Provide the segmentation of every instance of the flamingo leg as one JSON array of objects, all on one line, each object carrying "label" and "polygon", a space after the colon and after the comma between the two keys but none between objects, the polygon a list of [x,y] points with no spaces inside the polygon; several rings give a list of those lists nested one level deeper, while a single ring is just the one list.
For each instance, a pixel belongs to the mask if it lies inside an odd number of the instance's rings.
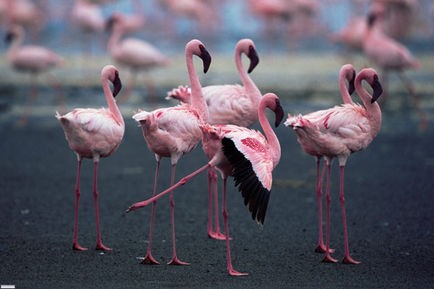
[{"label": "flamingo leg", "polygon": [[24,126],[27,124],[28,118],[31,114],[32,113],[34,104],[38,94],[39,94],[39,88],[37,84],[37,74],[33,73],[31,75],[31,92],[30,96],[27,101],[24,112],[21,118],[18,123],[18,126]]},{"label": "flamingo leg", "polygon": [[[209,193],[208,192],[209,198],[209,209],[208,232],[208,237],[219,240],[225,240],[225,235],[221,232],[220,228],[219,215],[220,215],[218,202],[218,198],[217,181],[218,179],[215,168],[210,168],[208,171]],[[213,201],[214,202],[214,206],[215,232],[212,228],[212,225]]]},{"label": "flamingo leg", "polygon": [[119,104],[121,104],[127,102],[130,98],[136,84],[136,72],[131,70],[129,82],[127,88],[123,94],[123,97],[119,100]]},{"label": "flamingo leg", "polygon": [[96,219],[96,225],[97,241],[96,250],[111,251],[112,249],[105,246],[102,242],[101,234],[100,229],[99,208],[98,203],[98,196],[99,194],[97,188],[98,165],[99,161],[98,160],[94,160],[94,177],[93,190],[94,200]]},{"label": "flamingo leg", "polygon": [[[324,244],[323,237],[323,231],[322,226],[323,228],[322,211],[322,194],[323,194],[322,190],[323,180],[326,169],[326,165],[325,164],[321,172],[320,168],[321,158],[322,157],[317,157],[316,160],[316,192],[318,211],[318,243],[316,249],[315,247],[315,252],[320,253],[324,253],[326,250],[326,245]],[[329,249],[331,254],[332,253],[334,252],[334,249]]]},{"label": "flamingo leg", "polygon": [[[175,204],[173,190],[170,195],[170,201],[171,219],[172,239],[172,244],[173,256],[171,260],[168,264],[169,265],[189,265],[189,263],[181,261],[177,256],[176,249],[175,225]],[[176,168],[176,164],[172,164],[171,183],[171,188],[174,184],[175,174]]]},{"label": "flamingo leg", "polygon": [[148,205],[152,202],[153,202],[165,195],[173,191],[177,188],[183,185],[199,174],[207,169],[213,165],[209,163],[207,163],[207,164],[183,178],[175,184],[162,192],[144,201],[138,202],[132,205],[128,208],[126,212],[128,212],[133,211]]},{"label": "flamingo leg", "polygon": [[323,261],[324,262],[332,263],[336,263],[338,261],[335,259],[331,256],[330,247],[330,205],[331,201],[330,192],[330,187],[331,167],[331,162],[327,161],[327,171],[326,192],[326,246],[325,255]]},{"label": "flamingo leg", "polygon": [[343,223],[344,231],[344,247],[345,253],[344,258],[342,262],[346,264],[359,264],[360,262],[355,260],[350,256],[349,249],[348,234],[346,218],[345,204],[344,191],[344,172],[345,166],[341,165],[340,168],[340,202],[341,206]]},{"label": "flamingo leg", "polygon": [[227,267],[228,273],[232,276],[244,276],[249,274],[247,273],[243,273],[236,271],[233,267],[231,259],[230,244],[229,232],[228,219],[228,215],[227,204],[226,199],[227,201],[226,194],[227,196],[226,189],[227,178],[225,177],[224,177],[223,182],[223,210],[222,212],[223,216],[226,235],[225,235],[227,254]]},{"label": "flamingo leg", "polygon": [[420,104],[420,100],[415,91],[414,85],[413,84],[411,80],[402,72],[398,74],[400,78],[402,82],[403,81],[407,89],[413,100],[413,104],[420,119],[420,121],[419,128],[422,130],[426,130],[428,125],[428,120],[427,115],[425,111],[421,109]]},{"label": "flamingo leg", "polygon": [[75,192],[75,212],[74,223],[73,244],[73,250],[82,251],[83,251],[87,250],[88,249],[83,247],[78,244],[78,231],[79,213],[79,209],[80,189],[80,183],[81,165],[82,161],[80,157],[78,157],[78,164],[76,181]]},{"label": "flamingo leg", "polygon": [[[159,263],[152,255],[152,244],[153,228],[156,210],[156,202],[155,200],[152,204],[151,218],[150,222],[149,231],[149,241],[146,255],[142,261],[141,260],[141,264],[156,265],[160,264]],[[161,160],[157,159],[155,172],[154,183],[153,193],[152,196],[155,196],[157,187],[159,171],[160,163],[160,161]]]}]

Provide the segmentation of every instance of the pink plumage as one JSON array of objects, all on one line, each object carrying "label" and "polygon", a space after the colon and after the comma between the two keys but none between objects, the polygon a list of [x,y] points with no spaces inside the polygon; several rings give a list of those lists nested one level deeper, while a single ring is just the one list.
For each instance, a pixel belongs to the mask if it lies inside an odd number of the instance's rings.
[{"label": "pink plumage", "polygon": [[[78,209],[80,194],[80,179],[81,163],[83,158],[89,158],[93,159],[94,165],[94,177],[93,190],[96,213],[97,245],[96,250],[111,250],[102,243],[99,222],[98,195],[97,184],[98,164],[101,157],[107,157],[114,153],[121,143],[124,133],[125,127],[123,118],[114,98],[121,89],[121,83],[117,69],[111,65],[106,65],[101,72],[101,80],[108,108],[95,109],[91,108],[78,108],[64,115],[56,113],[56,117],[60,122],[65,133],[66,139],[70,147],[77,154],[78,165],[76,185],[75,189],[76,195],[74,232],[73,241],[73,249],[81,251],[87,249],[79,245],[78,240]],[[109,82],[113,82],[114,92],[110,90]]]},{"label": "pink plumage", "polygon": [[265,136],[258,132],[247,128],[233,125],[215,125],[205,124],[201,126],[203,134],[202,141],[203,150],[210,160],[207,164],[185,177],[171,187],[157,195],[145,201],[136,203],[129,207],[128,211],[136,210],[147,205],[184,184],[200,173],[214,166],[222,174],[223,180],[223,216],[225,227],[225,235],[227,254],[227,268],[230,275],[239,276],[248,274],[237,271],[233,268],[231,258],[227,208],[226,203],[226,181],[228,176],[233,176],[237,187],[241,192],[245,203],[255,220],[260,223],[264,222],[269,199],[272,182],[272,171],[279,162],[281,151],[279,142],[266,117],[265,111],[267,107],[275,113],[276,117],[275,126],[279,124],[283,117],[283,111],[278,98],[275,94],[269,93],[263,96],[258,109],[259,122],[264,132]]},{"label": "pink plumage", "polygon": [[[340,106],[336,106],[330,109],[318,111],[305,115],[294,116],[288,115],[285,125],[293,128],[302,147],[306,152],[319,158],[324,156],[327,166],[326,203],[326,242],[324,250],[325,254],[324,262],[337,262],[330,256],[331,252],[329,244],[330,234],[330,171],[332,160],[338,158],[340,169],[340,196],[343,222],[344,224],[344,242],[345,256],[342,262],[355,264],[359,263],[350,256],[348,242],[344,197],[344,189],[343,185],[344,177],[344,170],[347,159],[353,153],[362,150],[368,146],[376,136],[380,130],[381,126],[381,111],[379,106],[376,101],[378,97],[382,94],[382,89],[376,72],[372,69],[363,69],[357,76],[355,82],[355,88],[363,102],[363,106],[355,103],[346,103]],[[373,89],[373,95],[371,96],[362,85],[363,80],[367,81]],[[318,188],[319,181],[317,179],[317,193],[320,188]]]},{"label": "pink plumage", "polygon": [[[155,195],[157,186],[158,172],[161,158],[166,157],[170,158],[172,166],[171,179],[172,186],[175,179],[175,173],[177,162],[184,154],[188,153],[196,147],[202,136],[200,127],[203,115],[207,116],[205,100],[203,99],[201,87],[198,77],[193,64],[193,54],[199,57],[203,60],[204,66],[204,72],[207,72],[211,59],[209,54],[202,42],[194,39],[187,43],[185,51],[188,72],[192,89],[191,94],[191,105],[179,105],[174,107],[162,108],[150,112],[142,111],[137,113],[133,117],[141,126],[143,134],[149,149],[154,152],[157,162],[155,174],[154,190],[153,195]],[[172,238],[173,256],[169,264],[178,265],[185,265],[189,264],[179,260],[176,253],[175,236],[174,198],[171,195],[170,202],[171,208]],[[153,204],[147,253],[142,263],[147,264],[159,264],[152,255],[152,236],[155,211],[155,203]]]}]

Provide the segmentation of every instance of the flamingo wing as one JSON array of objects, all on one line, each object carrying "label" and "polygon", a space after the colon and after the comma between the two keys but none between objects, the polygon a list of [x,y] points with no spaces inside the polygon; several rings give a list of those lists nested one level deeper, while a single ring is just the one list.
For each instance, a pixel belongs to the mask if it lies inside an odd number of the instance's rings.
[{"label": "flamingo wing", "polygon": [[226,157],[232,165],[233,169],[232,173],[235,180],[235,184],[243,196],[245,205],[248,207],[253,219],[262,224],[264,223],[266,212],[268,205],[272,181],[272,177],[273,163],[271,158],[268,154],[266,144],[262,135],[256,132],[253,135],[250,129],[248,134],[244,133],[243,137],[236,137],[237,135],[228,134],[222,139],[223,151]]}]

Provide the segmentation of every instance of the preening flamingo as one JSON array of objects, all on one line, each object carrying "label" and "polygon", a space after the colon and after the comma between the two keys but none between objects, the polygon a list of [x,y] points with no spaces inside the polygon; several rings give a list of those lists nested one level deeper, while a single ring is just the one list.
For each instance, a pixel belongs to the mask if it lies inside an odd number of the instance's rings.
[{"label": "preening flamingo", "polygon": [[[158,109],[150,112],[142,111],[132,116],[141,125],[144,137],[147,143],[148,147],[155,155],[157,163],[155,173],[154,189],[153,196],[156,193],[159,167],[161,158],[166,157],[170,157],[172,166],[171,179],[171,185],[174,185],[176,167],[177,163],[182,156],[195,148],[202,137],[200,126],[203,116],[207,114],[205,101],[202,95],[202,90],[197,73],[194,68],[193,61],[193,55],[200,57],[203,62],[205,74],[210,66],[211,58],[202,42],[194,39],[187,43],[185,50],[187,66],[189,76],[192,89],[191,94],[191,105],[180,105],[172,107]],[[173,256],[169,264],[176,265],[189,265],[179,260],[176,253],[175,234],[175,204],[173,194],[170,199]],[[152,208],[152,212],[150,224],[149,240],[147,252],[142,264],[159,264],[152,255],[152,236],[156,205],[154,201]]]},{"label": "preening flamingo", "polygon": [[266,136],[257,131],[234,125],[214,125],[205,124],[201,126],[203,134],[202,142],[203,150],[210,160],[207,164],[183,178],[174,185],[157,195],[145,201],[136,203],[129,207],[128,212],[148,205],[164,195],[183,185],[195,176],[211,167],[215,167],[221,173],[223,180],[223,214],[227,255],[227,268],[230,275],[239,276],[248,274],[236,271],[232,265],[228,221],[228,212],[226,204],[226,181],[228,176],[234,176],[235,184],[241,193],[253,219],[262,224],[264,223],[272,185],[272,172],[280,160],[281,151],[279,142],[266,117],[266,107],[275,112],[275,127],[279,125],[283,117],[283,110],[278,97],[272,93],[268,93],[263,96],[258,109],[259,122]]},{"label": "preening flamingo", "polygon": [[[250,39],[240,39],[235,46],[235,64],[242,84],[214,85],[203,87],[202,91],[208,107],[209,117],[207,122],[212,125],[221,124],[231,124],[239,126],[248,127],[258,121],[258,108],[262,95],[254,82],[249,75],[259,63],[259,59],[254,42]],[[209,184],[209,199],[208,234],[211,238],[220,239],[225,239],[224,235],[220,232],[219,219],[217,184],[217,175],[213,167],[208,173]],[[180,87],[171,91],[168,95],[171,97],[186,101],[188,90],[184,87]],[[247,70],[243,67],[242,58],[242,54],[245,54],[250,60],[249,68]],[[214,200],[215,226],[215,230],[213,230],[212,219],[212,200]]]},{"label": "preening flamingo", "polygon": [[[23,72],[29,72],[31,75],[31,95],[28,102],[27,109],[21,120],[21,123],[26,123],[27,115],[30,113],[31,107],[38,93],[36,83],[37,77],[40,73],[47,72],[51,69],[62,65],[64,61],[62,57],[45,47],[34,45],[23,45],[25,33],[24,29],[20,26],[14,24],[9,30],[5,37],[6,42],[11,43],[7,55],[7,60],[12,67],[18,71]],[[52,75],[51,77],[56,81],[56,87],[60,86],[59,85]]]},{"label": "preening flamingo", "polygon": [[[127,67],[131,70],[131,79],[125,97],[128,98],[134,86],[137,72],[142,71],[146,72],[157,67],[165,66],[169,64],[168,58],[164,55],[155,47],[149,43],[140,39],[134,38],[127,38],[122,40],[123,35],[125,33],[122,20],[118,14],[113,14],[107,22],[107,29],[111,29],[112,33],[108,42],[108,50],[112,58],[118,63]],[[148,94],[153,96],[154,92],[153,84],[147,79],[147,84]]]},{"label": "preening flamingo", "polygon": [[366,32],[363,44],[363,48],[364,52],[368,58],[383,70],[383,83],[385,87],[385,96],[387,96],[388,74],[391,71],[395,71],[405,85],[409,93],[412,97],[415,108],[420,118],[420,129],[426,129],[428,122],[426,113],[420,108],[419,99],[416,93],[412,81],[404,74],[404,70],[411,69],[416,69],[420,68],[421,64],[411,53],[407,48],[382,32],[380,29],[376,29],[376,24],[381,16],[382,18],[384,13],[385,12],[377,9],[368,15],[368,28]]},{"label": "preening flamingo", "polygon": [[[298,141],[302,146],[305,151],[312,155],[325,158],[327,167],[326,198],[326,242],[324,251],[325,255],[324,262],[338,262],[331,256],[330,243],[330,182],[331,166],[333,158],[338,158],[340,169],[340,200],[344,231],[344,243],[345,255],[342,263],[358,264],[359,262],[355,260],[350,256],[349,249],[345,207],[344,190],[344,171],[346,162],[350,154],[364,149],[369,145],[379,132],[381,127],[381,111],[377,101],[378,97],[382,94],[382,88],[375,70],[368,68],[364,68],[357,76],[355,82],[355,88],[362,101],[364,106],[354,103],[345,103],[340,106],[336,106],[330,109],[317,111],[303,116],[302,115],[294,116],[288,115],[285,125],[293,128],[297,136]],[[372,97],[362,85],[363,80],[367,81],[373,89]],[[319,185],[317,179],[317,195]]]},{"label": "preening flamingo", "polygon": [[[115,100],[121,88],[121,82],[118,71],[113,65],[106,65],[101,72],[101,80],[103,89],[108,106],[108,109],[78,108],[64,115],[56,113],[56,117],[60,122],[65,133],[66,139],[71,149],[76,153],[78,162],[77,176],[75,190],[76,197],[75,204],[75,219],[73,241],[73,250],[88,250],[78,244],[78,216],[80,192],[80,177],[82,158],[88,158],[93,159],[94,165],[94,171],[93,192],[96,216],[96,224],[97,242],[96,249],[107,251],[111,250],[102,243],[99,222],[98,192],[97,187],[98,164],[101,157],[108,157],[116,151],[122,140],[124,133],[125,127],[123,118]],[[109,81],[113,84],[113,93],[110,89]]]}]

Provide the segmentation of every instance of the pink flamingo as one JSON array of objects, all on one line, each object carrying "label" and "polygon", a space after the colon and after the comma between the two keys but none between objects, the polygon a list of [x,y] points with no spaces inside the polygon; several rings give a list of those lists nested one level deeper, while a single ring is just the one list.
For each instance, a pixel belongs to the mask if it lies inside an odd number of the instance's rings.
[{"label": "pink flamingo", "polygon": [[136,210],[147,205],[168,193],[183,185],[195,176],[211,167],[217,168],[223,177],[223,214],[227,255],[227,267],[229,275],[238,276],[247,275],[247,273],[242,273],[235,270],[232,265],[228,221],[228,212],[226,204],[226,181],[228,176],[234,176],[235,183],[244,198],[244,204],[248,207],[253,219],[262,224],[264,223],[267,208],[272,184],[272,172],[280,159],[281,151],[279,142],[266,117],[266,108],[271,109],[276,114],[275,126],[279,125],[283,117],[283,111],[278,98],[274,93],[267,93],[262,99],[258,108],[259,122],[266,137],[257,131],[234,125],[213,125],[205,124],[201,126],[203,134],[202,141],[203,150],[210,160],[207,164],[185,177],[169,188],[157,195],[145,201],[136,203],[129,207],[128,211]]},{"label": "pink flamingo", "polygon": [[[147,143],[148,147],[155,155],[157,163],[155,173],[154,189],[153,196],[156,192],[159,168],[161,158],[166,157],[170,157],[172,166],[171,179],[171,185],[174,185],[176,167],[177,163],[182,156],[195,148],[202,137],[202,133],[200,128],[201,118],[206,118],[206,104],[203,98],[201,85],[193,64],[193,54],[199,57],[203,60],[204,70],[205,74],[210,66],[211,58],[202,42],[194,39],[187,43],[185,51],[188,72],[192,89],[191,105],[180,105],[173,107],[157,109],[151,112],[142,111],[132,116],[141,125],[144,137]],[[175,234],[175,204],[173,195],[171,195],[170,200],[172,231],[172,240],[173,256],[171,260],[168,264],[175,265],[188,265],[188,263],[179,260],[176,253]],[[159,264],[152,255],[152,236],[156,205],[154,201],[152,208],[152,212],[150,224],[149,240],[147,252],[142,264]]]},{"label": "pink flamingo", "polygon": [[[208,123],[213,125],[218,124],[231,124],[239,126],[248,127],[258,121],[258,108],[262,95],[254,82],[249,75],[260,61],[254,43],[251,39],[242,39],[237,42],[235,49],[235,62],[242,84],[218,85],[207,86],[202,88],[203,95],[207,103],[209,115]],[[222,240],[226,237],[220,232],[219,218],[217,184],[217,175],[213,167],[208,173],[209,185],[209,198],[208,235],[212,238]],[[184,87],[180,87],[169,92],[169,97],[172,97],[188,103],[188,90]],[[243,53],[249,58],[250,62],[248,70],[243,67],[242,58]],[[212,201],[214,198],[215,227],[214,231],[212,227],[212,217],[213,211]]]},{"label": "pink flamingo", "polygon": [[127,14],[120,12],[113,12],[113,15],[116,15],[117,18],[121,23],[124,33],[133,33],[143,29],[146,20],[144,14],[143,7],[142,3],[138,0],[133,0],[132,5],[134,10],[134,14]]},{"label": "pink flamingo", "polygon": [[[128,67],[132,71],[132,75],[126,96],[129,97],[135,83],[135,79],[137,71],[147,71],[154,68],[164,66],[169,64],[168,58],[164,55],[155,47],[149,43],[140,39],[134,38],[129,38],[121,40],[125,32],[123,26],[122,18],[120,18],[118,14],[113,14],[107,22],[107,28],[112,30],[111,36],[108,42],[108,51],[113,59],[120,64]],[[147,79],[148,94],[153,96],[154,92],[153,84]]]},{"label": "pink flamingo", "polygon": [[[125,127],[123,118],[114,98],[119,93],[121,86],[118,70],[113,65],[106,65],[101,72],[101,78],[103,89],[108,106],[108,109],[78,108],[62,116],[58,112],[56,115],[64,130],[66,139],[70,147],[77,154],[78,166],[75,190],[76,197],[75,208],[75,219],[73,241],[73,249],[79,251],[88,250],[78,244],[78,215],[80,192],[80,177],[82,158],[93,158],[94,166],[94,173],[93,192],[96,216],[96,223],[97,241],[96,250],[111,251],[111,249],[102,244],[99,221],[98,196],[97,184],[98,164],[101,157],[107,157],[114,153],[121,143],[124,133]],[[109,82],[113,82],[113,93],[110,89]]]},{"label": "pink flamingo", "polygon": [[[40,73],[47,72],[51,69],[62,65],[64,61],[62,57],[45,47],[34,45],[23,45],[24,38],[25,34],[24,30],[21,26],[15,25],[9,29],[5,41],[11,44],[7,53],[7,58],[10,65],[19,72],[29,72],[31,75],[31,82],[32,92],[27,105],[27,110],[20,122],[23,124],[27,121],[27,116],[31,111],[31,107],[38,93],[36,85],[37,77]],[[60,87],[56,79],[56,81],[56,87]],[[55,78],[50,75],[53,79]]]},{"label": "pink flamingo", "polygon": [[[428,122],[426,114],[420,107],[419,103],[419,99],[415,92],[414,86],[410,79],[404,74],[404,70],[409,69],[416,69],[420,68],[421,64],[410,52],[407,48],[385,34],[379,29],[375,29],[375,27],[379,17],[385,12],[376,10],[368,15],[368,28],[366,32],[363,44],[364,52],[368,58],[381,68],[384,72],[383,78],[384,84],[387,90],[387,78],[389,71],[396,71],[401,80],[403,81],[409,93],[412,97],[415,108],[420,118],[420,127],[422,130],[426,129]],[[385,96],[388,94],[385,91]]]},{"label": "pink flamingo", "polygon": [[[326,168],[326,164],[322,172],[320,172],[320,164],[323,157],[323,152],[318,150],[315,146],[312,145],[312,141],[309,137],[309,135],[304,134],[302,130],[300,133],[296,130],[298,141],[305,152],[315,157],[316,159],[316,192],[318,212],[318,242],[314,252],[325,253],[326,247],[323,241],[322,218],[322,189],[323,177]],[[354,81],[356,76],[356,72],[352,64],[347,64],[342,66],[339,73],[339,89],[344,104],[352,104],[351,94],[354,92]],[[289,120],[284,124],[288,126],[293,126],[293,121],[297,119],[287,119]],[[348,81],[348,89],[346,86],[346,81]]]},{"label": "pink flamingo", "polygon": [[[355,82],[355,88],[357,92],[362,100],[364,107],[355,103],[347,103],[330,109],[317,111],[303,116],[301,115],[295,117],[288,115],[285,125],[293,128],[302,147],[310,154],[325,158],[327,167],[326,200],[326,243],[324,252],[325,254],[324,262],[337,262],[337,260],[331,257],[330,242],[330,180],[332,160],[337,156],[340,168],[340,200],[344,231],[344,243],[345,255],[342,263],[353,264],[361,263],[352,258],[349,253],[348,236],[345,207],[344,190],[344,171],[346,162],[350,154],[364,149],[369,145],[379,132],[381,127],[381,109],[376,101],[382,93],[382,88],[375,70],[368,68],[362,70],[357,76]],[[373,89],[372,97],[362,85],[363,80],[367,81]],[[318,180],[317,182],[317,193],[318,191]]]}]

